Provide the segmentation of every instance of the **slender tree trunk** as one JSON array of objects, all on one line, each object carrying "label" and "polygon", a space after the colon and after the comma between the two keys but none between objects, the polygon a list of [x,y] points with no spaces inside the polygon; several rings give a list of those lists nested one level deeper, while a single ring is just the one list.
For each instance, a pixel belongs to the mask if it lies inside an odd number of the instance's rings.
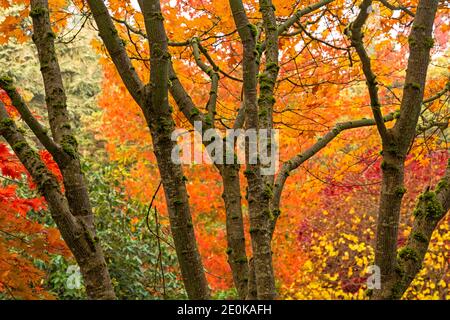
[{"label": "slender tree trunk", "polygon": [[10,119],[4,107],[0,101],[0,134],[4,136],[21,162],[25,167],[32,177],[34,181],[38,186],[40,192],[45,198],[48,204],[52,216],[64,240],[73,254],[81,270],[89,298],[94,299],[114,299],[115,295],[111,283],[107,267],[98,239],[81,217],[77,217],[72,214],[70,207],[66,198],[62,193],[58,182],[56,178],[47,168],[38,155],[30,146],[17,128],[12,119]]},{"label": "slender tree trunk", "polygon": [[380,267],[381,273],[381,278],[382,286],[381,291],[391,291],[394,279],[393,278],[396,265],[398,226],[401,206],[403,194],[405,193],[403,182],[404,174],[404,158],[399,157],[391,152],[384,151],[383,155],[382,170],[382,180],[380,201],[378,213],[376,246],[375,255],[375,264]]},{"label": "slender tree trunk", "polygon": [[177,143],[171,140],[171,134],[174,128],[173,122],[170,113],[165,115],[159,114],[158,116],[152,113],[148,121],[159,170],[163,184],[169,216],[171,230],[182,275],[186,290],[190,299],[209,299],[209,290],[195,236],[193,224],[190,211],[188,195],[186,189],[184,176],[180,165],[174,163],[171,157],[173,149]]},{"label": "slender tree trunk", "polygon": [[169,65],[170,61],[167,45],[167,38],[164,27],[159,0],[143,1],[142,7],[148,36],[150,41],[151,61],[150,85],[153,89],[146,93],[149,101],[144,107],[147,112],[147,120],[151,133],[155,152],[168,206],[171,229],[181,270],[187,293],[190,299],[208,299],[210,294],[195,236],[183,172],[180,164],[176,164],[172,158],[172,151],[176,146],[176,142],[172,141],[171,137],[174,130],[174,125],[168,101]]},{"label": "slender tree trunk", "polygon": [[50,126],[54,140],[59,145],[68,156],[61,161],[56,159],[63,175],[66,194],[73,215],[82,217],[90,228],[94,231],[93,215],[87,187],[82,173],[77,147],[77,142],[71,127],[67,107],[67,100],[57,56],[55,51],[54,40],[55,36],[51,28],[48,10],[48,4],[46,0],[33,0],[31,3],[31,10],[30,14],[33,20],[33,40],[36,45],[46,95],[46,101]]},{"label": "slender tree trunk", "polygon": [[[382,170],[383,174],[377,228],[375,262],[380,268],[381,274],[381,289],[373,291],[373,299],[396,299],[400,298],[412,279],[403,279],[400,284],[398,277],[406,271],[409,278],[414,272],[410,271],[412,265],[402,266],[402,256],[412,256],[411,260],[415,261],[415,269],[422,263],[424,252],[416,253],[417,242],[409,242],[410,247],[405,252],[405,247],[397,253],[397,246],[399,219],[402,200],[403,195],[406,191],[403,184],[404,168],[404,162],[409,149],[413,142],[416,132],[416,128],[421,109],[428,67],[430,60],[430,51],[433,46],[432,29],[438,5],[438,0],[421,0],[418,5],[409,39],[410,54],[408,59],[408,63],[399,118],[393,128],[385,132],[381,131],[383,147],[383,155]],[[434,228],[437,224],[427,224],[425,228],[423,224],[419,218],[415,223],[417,229],[427,229],[420,232],[425,232],[425,238],[431,235],[431,230],[426,228]],[[373,79],[368,79],[369,89],[377,86]],[[376,91],[370,91],[372,96]]]},{"label": "slender tree trunk", "polygon": [[[238,296],[243,300],[247,296],[248,278],[248,268],[245,239],[242,210],[242,204],[239,172],[240,168],[239,164],[226,164],[216,166],[221,176],[223,184],[223,192],[222,196],[224,201],[226,213],[227,245],[228,262],[231,269],[235,286],[238,292]],[[195,121],[202,122],[202,129],[208,129],[213,127],[213,123],[209,124],[205,122],[205,116],[197,109],[192,100],[177,77],[173,68],[170,64],[169,71],[169,77],[172,84],[169,89],[171,94],[180,110],[193,126]],[[226,146],[224,142],[224,152]],[[203,135],[203,132],[198,133]]]},{"label": "slender tree trunk", "polygon": [[152,136],[153,144],[163,184],[172,232],[175,244],[178,259],[187,293],[190,299],[207,299],[210,295],[194,232],[185,182],[181,166],[172,162],[171,155],[175,142],[171,141],[171,135],[174,125],[168,101],[168,77],[170,57],[167,48],[167,37],[165,33],[159,1],[139,1],[144,17],[151,54],[151,65],[150,84],[144,85],[132,64],[105,4],[102,0],[87,0],[100,32],[100,35],[123,82],[134,99],[142,109]]},{"label": "slender tree trunk", "polygon": [[[169,216],[171,229],[182,274],[186,289],[190,299],[209,299],[209,291],[208,284],[206,280],[200,254],[198,250],[190,210],[188,196],[182,171],[180,166],[173,163],[171,157],[172,151],[176,144],[170,139],[172,131],[163,133],[156,130],[151,124],[152,138],[165,193],[166,201],[168,205]],[[172,118],[164,118],[169,122]]]},{"label": "slender tree trunk", "polygon": [[[271,217],[270,206],[270,202],[271,194],[270,187],[265,184],[261,172],[261,165],[258,155],[250,155],[248,150],[258,150],[250,144],[257,144],[257,141],[246,140],[246,168],[245,173],[248,184],[248,207],[250,219],[250,229],[253,258],[258,299],[273,299],[276,297],[275,282],[272,261],[271,240],[269,222]],[[258,69],[256,64],[258,53],[256,50],[256,27],[249,22],[243,3],[239,0],[230,0],[230,4],[234,20],[236,26],[243,45],[243,76],[244,80],[243,89],[246,120],[245,125],[247,130],[255,130],[259,136],[259,118],[257,98],[257,77]],[[256,159],[256,164],[252,159]]]},{"label": "slender tree trunk", "polygon": [[221,173],[223,182],[223,195],[226,211],[226,219],[227,241],[228,247],[227,251],[228,257],[228,262],[231,268],[234,282],[240,298],[245,299],[247,295],[248,285],[249,280],[248,275],[249,270],[248,265],[245,243],[244,231],[241,201],[241,194],[239,176],[239,165],[237,164],[233,165],[225,164]]},{"label": "slender tree trunk", "polygon": [[[51,28],[48,4],[47,0],[32,0],[30,14],[33,21],[33,40],[36,45],[44,83],[49,121],[54,141],[50,142],[57,147],[50,150],[62,173],[66,197],[62,200],[66,201],[70,212],[58,213],[58,205],[55,197],[54,186],[51,192],[41,188],[42,192],[48,201],[55,220],[60,228],[63,236],[73,253],[79,265],[84,278],[88,297],[95,299],[111,299],[115,298],[100,242],[96,240],[94,221],[87,188],[80,166],[77,143],[70,125],[67,109],[65,92],[57,57],[55,51],[54,40],[55,36]],[[27,166],[34,179],[39,181],[39,173],[31,166]],[[16,103],[25,105],[22,99],[15,99]],[[67,221],[71,219],[74,221],[70,226]],[[35,121],[31,116],[27,120]],[[39,132],[45,137],[46,133]],[[52,138],[46,137],[48,142]],[[76,229],[70,231],[71,227]],[[26,160],[22,157],[22,162]]]}]

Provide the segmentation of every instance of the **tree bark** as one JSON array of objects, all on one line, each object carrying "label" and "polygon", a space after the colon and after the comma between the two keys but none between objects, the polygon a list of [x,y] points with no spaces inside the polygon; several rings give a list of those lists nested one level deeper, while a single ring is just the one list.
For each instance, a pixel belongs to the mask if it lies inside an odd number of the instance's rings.
[{"label": "tree bark", "polygon": [[167,38],[163,23],[164,19],[162,15],[159,0],[145,1],[141,4],[150,45],[151,59],[150,85],[152,90],[146,92],[148,102],[144,107],[147,111],[147,120],[152,136],[156,156],[168,205],[170,224],[186,290],[190,299],[208,299],[210,294],[195,236],[184,177],[181,166],[173,162],[172,151],[176,146],[176,142],[172,141],[171,136],[174,129],[174,125],[168,100],[169,72],[170,55],[168,51]]},{"label": "tree bark", "polygon": [[[25,166],[40,187],[40,191],[44,196],[49,204],[50,210],[64,238],[75,257],[79,265],[84,278],[88,297],[94,299],[114,299],[115,296],[100,243],[96,238],[94,220],[87,187],[81,169],[77,147],[77,143],[70,125],[66,102],[66,97],[54,44],[55,36],[51,28],[48,4],[47,0],[32,0],[30,13],[33,23],[33,40],[36,45],[43,78],[50,125],[53,139],[49,137],[42,127],[32,115],[24,101],[17,92],[10,79],[2,79],[0,84],[10,96],[14,105],[37,137],[53,156],[62,174],[65,192],[62,196],[55,177],[44,167],[40,159],[31,148],[21,134],[17,132],[15,125],[11,125],[8,130],[4,131],[4,135],[21,161]],[[8,121],[7,110],[3,110],[2,117]]]},{"label": "tree bark", "polygon": [[168,101],[168,77],[170,56],[167,49],[167,37],[165,33],[159,1],[139,1],[144,17],[151,50],[151,83],[144,85],[132,64],[121,39],[118,34],[108,10],[104,2],[100,0],[88,0],[88,4],[98,27],[104,44],[125,86],[142,110],[149,127],[165,193],[172,233],[186,291],[190,299],[208,299],[210,294],[196,240],[190,211],[187,191],[181,166],[173,163],[171,157],[172,148],[176,145],[171,139],[171,135],[174,125]]},{"label": "tree bark", "polygon": [[384,287],[390,289],[376,297],[400,299],[416,276],[422,268],[422,263],[425,257],[433,233],[439,223],[443,219],[450,208],[450,159],[445,174],[433,190],[427,189],[419,197],[413,213],[414,219],[412,229],[406,244],[398,253],[396,264],[392,279],[392,283]]},{"label": "tree bark", "polygon": [[18,129],[0,101],[0,134],[3,135],[21,162],[30,174],[37,185],[41,194],[44,196],[48,204],[52,216],[64,240],[73,254],[80,268],[85,284],[88,296],[92,299],[114,299],[115,295],[111,283],[106,263],[98,239],[93,231],[86,225],[85,220],[72,214],[69,204],[66,198],[62,193],[58,182],[56,178],[47,168],[37,153],[32,149]]},{"label": "tree bark", "polygon": [[[223,192],[222,196],[224,201],[226,213],[227,246],[228,262],[232,272],[233,280],[240,299],[245,299],[247,295],[247,290],[249,278],[248,271],[248,264],[246,250],[243,220],[239,170],[240,172],[240,165],[236,163],[231,164],[225,162],[221,165],[215,164],[221,176],[223,184]],[[177,77],[173,68],[170,64],[169,75],[171,83],[169,90],[177,105],[180,110],[193,126],[195,121],[201,121],[203,129],[214,128],[214,122],[208,123],[205,120],[205,115],[197,109],[192,100]],[[224,155],[226,150],[226,146],[223,142]],[[203,131],[198,133],[202,135]],[[205,146],[208,144],[204,142]]]},{"label": "tree bark", "polygon": [[[258,150],[249,144],[256,143],[256,141],[246,140],[246,168],[245,173],[248,184],[248,204],[250,220],[250,229],[257,293],[258,299],[274,299],[276,296],[275,281],[272,262],[271,239],[269,229],[269,222],[271,218],[270,206],[271,186],[265,184],[265,180],[261,174],[261,167],[258,155],[249,155],[249,150]],[[245,125],[247,130],[255,130],[259,135],[259,118],[257,98],[257,77],[258,70],[256,62],[258,53],[256,50],[256,27],[249,22],[243,3],[239,0],[229,0],[235,24],[242,42],[243,48],[243,87],[245,111]],[[256,156],[256,164],[250,159]]]},{"label": "tree bark", "polygon": [[[189,204],[188,194],[186,189],[184,176],[180,165],[174,164],[171,158],[172,150],[177,144],[171,140],[171,134],[174,128],[172,118],[167,115],[165,116],[161,115],[151,122],[149,126],[151,131],[155,152],[168,206],[170,225],[172,234],[183,279],[187,293],[190,299],[208,299],[210,295],[208,284],[206,279],[200,254],[198,250]],[[163,125],[161,128],[161,123],[171,124],[169,126]]]},{"label": "tree bark", "polygon": [[[373,299],[393,299],[400,298],[406,288],[399,288],[397,277],[398,270],[397,245],[399,218],[403,195],[406,191],[403,184],[404,164],[408,151],[414,140],[416,129],[423,99],[428,67],[430,60],[430,51],[433,46],[432,31],[438,4],[438,0],[421,1],[418,5],[409,39],[409,46],[410,50],[400,111],[400,116],[392,129],[388,130],[379,129],[382,138],[383,154],[382,171],[383,175],[378,215],[375,258],[375,262],[381,269],[381,290],[374,290]],[[371,86],[376,86],[374,78],[370,79],[365,71],[373,106],[373,96]],[[405,248],[398,252],[400,260],[404,254]],[[423,230],[427,236],[430,230]],[[422,255],[418,264],[424,259]],[[422,225],[419,219],[416,224]],[[374,113],[376,121],[378,115]],[[420,258],[416,253],[415,257]],[[426,226],[431,228],[431,224]]]},{"label": "tree bark", "polygon": [[223,181],[223,196],[226,212],[226,221],[227,241],[228,247],[227,251],[228,257],[228,262],[231,268],[235,285],[240,299],[245,299],[247,295],[249,279],[249,269],[246,251],[241,200],[241,195],[239,175],[239,164],[231,165],[228,164],[223,166],[223,169],[221,173]]}]

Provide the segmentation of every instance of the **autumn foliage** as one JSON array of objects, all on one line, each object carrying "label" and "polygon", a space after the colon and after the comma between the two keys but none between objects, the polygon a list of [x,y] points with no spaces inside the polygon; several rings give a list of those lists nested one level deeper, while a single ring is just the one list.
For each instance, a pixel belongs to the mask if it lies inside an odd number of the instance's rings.
[{"label": "autumn foliage", "polygon": [[[38,268],[35,264],[36,259],[48,263],[50,254],[57,254],[70,255],[57,229],[53,227],[48,227],[26,216],[31,211],[36,213],[43,212],[47,207],[42,197],[30,198],[23,198],[17,195],[17,184],[9,184],[0,188],[0,288],[0,292],[5,292],[15,298],[26,299],[32,299],[53,298],[43,286],[46,275],[44,271]],[[27,174],[23,167],[4,144],[0,144],[0,171],[2,180],[10,180],[16,183],[27,183],[26,176]]]},{"label": "autumn foliage", "polygon": [[[343,131],[305,162],[290,172],[282,194],[280,212],[272,242],[272,256],[278,294],[281,299],[367,299],[368,268],[375,260],[377,210],[383,175],[383,147],[374,124]],[[371,101],[360,57],[352,48],[347,32],[358,11],[345,1],[330,1],[326,8],[303,16],[279,36],[279,72],[274,88],[273,127],[279,130],[279,156],[282,164],[313,147],[340,123],[372,119]],[[173,67],[181,83],[200,112],[206,112],[211,92],[209,73],[201,68],[202,64],[212,64],[220,76],[217,89],[218,103],[212,121],[221,132],[232,127],[243,102],[242,45],[227,1],[165,1],[161,2]],[[147,220],[152,208],[159,214],[163,240],[171,242],[167,200],[162,189],[155,194],[161,180],[155,149],[142,109],[129,92],[101,39],[93,34],[91,44],[98,55],[99,70],[102,74],[101,91],[97,98],[99,113],[93,135],[107,155],[102,161],[115,164],[112,175],[118,179],[111,189],[123,194],[125,201],[139,203],[144,206],[153,205],[147,212],[132,217],[131,232],[136,232],[136,224]],[[35,260],[48,261],[52,254],[70,255],[57,229],[40,222],[36,217],[47,210],[46,201],[36,192],[36,185],[9,147],[0,140],[0,293],[23,299],[55,298],[44,287],[46,272],[36,265]],[[399,227],[398,248],[406,244],[414,221],[413,212],[421,193],[438,184],[448,165],[449,77],[449,34],[450,26],[448,1],[442,1],[434,22],[433,40],[423,104],[414,140],[405,159],[404,194]],[[193,163],[182,166],[196,238],[208,282],[215,297],[236,298],[233,279],[227,255],[226,210],[223,198],[223,182],[217,168],[211,165]],[[384,115],[389,117],[385,126],[390,130],[398,118],[411,43],[408,39],[411,29],[411,11],[383,5],[383,1],[374,1],[364,29],[364,43],[377,81],[379,101]],[[449,299],[450,228],[448,214],[436,228],[421,270],[403,297],[407,299]],[[129,55],[133,71],[146,82],[150,76],[150,54],[142,11],[131,1],[109,1],[108,7],[125,51]],[[29,1],[0,1],[0,7],[16,10],[0,21],[0,46],[10,41],[25,42],[30,40]],[[82,15],[81,25],[94,33],[85,1],[62,1],[50,1],[51,19],[55,33],[61,35],[72,26],[71,16]],[[243,166],[239,171],[247,254],[251,257],[248,187]],[[259,1],[244,1],[261,47],[265,40]],[[298,9],[298,1],[272,1],[279,25],[283,25]],[[169,96],[171,114],[176,127],[193,130],[192,125],[177,105],[177,100]],[[62,183],[63,177],[49,152],[39,151],[40,157]],[[6,94],[0,90],[0,97],[12,118],[21,119]],[[18,184],[26,184],[30,197],[18,195]],[[401,1],[402,7],[416,9],[418,0]],[[302,1],[300,7],[305,8],[319,1]],[[260,54],[258,64],[267,65],[266,56]],[[200,56],[193,45],[196,41],[201,44]],[[182,278],[179,273],[176,280],[181,283]]]}]

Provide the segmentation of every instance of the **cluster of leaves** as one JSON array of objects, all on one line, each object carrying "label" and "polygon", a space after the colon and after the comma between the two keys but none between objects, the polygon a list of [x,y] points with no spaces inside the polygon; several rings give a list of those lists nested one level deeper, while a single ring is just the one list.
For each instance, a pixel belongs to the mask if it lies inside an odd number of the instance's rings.
[{"label": "cluster of leaves", "polygon": [[[345,134],[320,153],[319,160],[306,164],[288,181],[283,198],[283,206],[274,239],[274,262],[280,290],[286,298],[364,298],[365,269],[373,260],[374,219],[377,204],[379,175],[377,151],[370,148],[377,144],[375,130],[365,129]],[[71,101],[77,106],[84,105],[72,115],[77,125],[90,126],[89,134],[108,141],[106,148],[114,167],[86,164],[98,225],[117,295],[126,299],[161,297],[162,293],[158,248],[155,237],[150,235],[146,224],[147,208],[142,203],[148,202],[158,184],[158,171],[149,136],[142,114],[125,89],[109,59],[101,58],[104,79],[99,104],[103,112],[100,128],[94,128],[99,119],[95,109],[95,95],[99,93],[101,77],[99,68],[88,67],[96,64],[98,56],[85,48],[93,37],[89,36],[74,47],[59,47],[63,70]],[[329,10],[299,21],[307,33],[297,37],[283,37],[280,42],[280,80],[277,86],[275,110],[275,125],[283,130],[280,145],[282,159],[287,159],[317,141],[317,136],[329,130],[337,121],[369,117],[368,99],[360,67],[345,49],[349,44],[342,30],[353,18],[351,10],[345,10],[347,1],[334,1]],[[212,167],[192,165],[185,169],[198,241],[209,281],[217,297],[234,296],[230,271],[226,261],[225,218],[218,175]],[[220,69],[235,78],[241,78],[240,67],[241,45],[235,33],[228,33],[235,28],[229,12],[228,1],[162,1],[170,41],[181,41],[200,36],[201,42]],[[380,87],[381,102],[386,113],[398,108],[406,59],[408,25],[410,18],[403,12],[397,12],[374,2],[373,10],[377,12],[369,20],[365,40]],[[442,251],[443,246],[448,249],[448,230],[443,222],[433,241],[423,270],[407,295],[412,298],[445,297],[445,286],[431,288],[433,283],[448,283],[448,258]],[[19,47],[10,41],[0,53],[0,60],[14,67],[24,96],[34,106],[38,107],[45,102],[39,84],[29,79],[39,79],[34,53],[24,45]],[[196,67],[190,49],[182,46],[171,48],[174,65],[183,83],[197,105],[204,106],[210,90],[203,73]],[[424,96],[431,96],[443,88],[448,78],[448,20],[442,14],[436,20],[434,61]],[[5,19],[0,18],[0,42],[6,43],[11,37],[23,43],[29,33],[28,0],[0,0]],[[441,163],[433,156],[426,156],[429,145],[441,147],[440,143],[424,133],[425,149],[415,145],[408,169],[416,175],[407,184],[408,193],[405,213],[414,205],[414,186],[426,185],[432,167]],[[45,268],[50,274],[46,285],[59,298],[85,298],[83,288],[72,291],[65,288],[67,267],[74,262],[56,255]],[[229,126],[240,104],[240,87],[231,77],[221,77],[219,89],[218,117]],[[119,32],[138,72],[145,78],[148,73],[148,49],[139,33],[131,32],[122,24],[118,24]],[[165,272],[166,296],[183,297],[172,248],[162,241],[162,259]],[[109,8],[117,21],[123,20],[136,29],[144,25],[143,17],[130,2],[110,1]],[[419,124],[425,126],[432,120],[440,121],[448,115],[448,106],[438,99],[426,107]],[[67,0],[51,1],[52,17],[56,31],[65,26],[68,17]],[[162,236],[170,243],[164,198],[160,193],[154,203],[162,215],[160,220]],[[276,0],[277,14],[282,20],[291,15],[298,2]],[[245,1],[252,18],[260,18],[256,1]],[[99,145],[90,145],[86,154],[99,158]],[[178,126],[189,127],[176,109],[174,115]],[[21,171],[10,164],[9,169],[5,166],[5,176]],[[100,52],[104,52],[101,43],[94,39],[93,46]],[[402,4],[414,7],[418,1],[406,0]],[[405,238],[409,221],[403,217]],[[83,13],[82,1],[73,1]],[[86,120],[79,116],[86,113],[93,115]],[[156,230],[155,222],[150,220],[150,230]],[[299,226],[298,233],[292,232],[292,226]],[[307,23],[314,19],[321,23]],[[305,1],[302,6],[315,2]]]},{"label": "cluster of leaves", "polygon": [[[374,166],[367,170],[362,177],[353,176],[352,179],[346,180],[348,187],[342,187],[327,184],[320,193],[319,202],[311,201],[311,214],[302,219],[297,230],[297,240],[300,245],[302,254],[308,257],[295,275],[296,280],[282,286],[282,295],[288,299],[368,299],[367,279],[374,272],[368,268],[374,264],[374,248],[377,205],[378,185],[370,185],[370,182],[380,179],[379,163],[377,161]],[[439,226],[434,234],[421,271],[405,294],[404,299],[449,299],[447,284],[450,278],[448,267],[450,260],[449,252],[450,240],[449,218],[447,217]],[[432,152],[425,161],[420,161],[410,156],[407,167],[406,187],[407,191],[406,199],[398,243],[399,249],[403,246],[409,234],[412,221],[411,211],[415,204],[415,198],[423,191],[420,187],[429,183],[430,161],[435,172],[442,172],[447,164],[445,152]],[[356,184],[366,182],[364,186]],[[334,205],[339,202],[339,206]]]},{"label": "cluster of leaves", "polygon": [[[304,18],[301,22],[307,33],[297,37],[283,37],[280,41],[280,81],[276,84],[275,126],[280,129],[280,159],[288,159],[315,143],[319,136],[330,130],[336,122],[370,117],[369,100],[361,69],[354,56],[348,57],[344,50],[349,45],[343,31],[355,12],[346,9],[347,2],[335,1],[327,12]],[[324,181],[330,180],[341,185],[347,177],[358,176],[370,166],[377,166],[377,151],[369,149],[378,144],[375,128],[365,128],[343,134],[318,155],[319,159],[305,165],[290,177],[284,191],[282,213],[278,222],[273,243],[274,262],[279,288],[296,283],[297,266],[302,265],[309,259],[308,252],[297,254],[303,249],[292,230],[292,225],[299,225],[306,214],[310,216],[310,202],[326,203],[327,195],[321,193]],[[131,98],[110,61],[106,58],[101,60],[105,76],[99,104],[103,111],[101,136],[106,140],[108,155],[125,170],[124,185],[129,196],[136,199],[149,199],[156,188],[158,171],[145,121],[138,107]],[[211,57],[224,72],[238,78],[243,77],[239,67],[242,50],[238,37],[229,31],[234,29],[227,1],[162,1],[163,15],[168,20],[167,29],[169,39],[174,42],[212,34],[217,36],[204,36],[201,42]],[[214,167],[194,165],[184,167],[199,247],[207,273],[207,278],[214,291],[221,294],[233,286],[224,251],[226,246],[225,220],[221,186]],[[409,16],[403,12],[374,3],[365,36],[366,43],[380,87],[379,92],[385,115],[399,108],[408,47],[407,40]],[[116,3],[110,6],[113,17],[134,27],[130,29],[118,22],[117,27],[130,55],[134,56],[133,66],[145,80],[148,74],[147,58],[149,53],[142,36],[129,30],[137,30],[143,25],[142,15],[132,5]],[[204,74],[196,67],[190,47],[170,47],[173,63],[179,78],[198,106],[205,106],[209,88]],[[443,89],[448,78],[447,60],[448,54],[448,20],[442,15],[437,18],[433,56],[436,63],[431,67],[425,95],[429,97]],[[222,124],[230,126],[240,105],[241,88],[232,78],[222,76],[218,91],[217,125],[220,130]],[[424,110],[420,120],[420,126],[426,126],[432,121],[445,121],[448,117],[448,108],[443,99],[437,99]],[[280,20],[291,15],[296,4],[292,1],[274,1]],[[257,1],[246,1],[250,18],[260,18]],[[178,126],[190,128],[183,116],[174,106],[174,118]],[[423,140],[432,145],[437,142],[428,139],[434,132],[424,132]],[[158,197],[155,203],[165,212],[164,197]],[[95,40],[94,45],[99,52],[104,52],[101,42]],[[368,251],[370,247],[363,238],[352,245],[365,245]],[[426,148],[415,148],[413,152],[427,154]],[[361,158],[367,153],[371,154],[367,163],[362,163]],[[374,189],[371,202],[375,205],[378,194]],[[327,15],[331,11],[343,16],[339,22],[333,14]],[[407,1],[406,5],[416,6],[418,1]],[[414,158],[425,162],[427,158],[422,155]],[[329,204],[330,208],[341,202],[339,196],[335,203]],[[370,261],[371,251],[363,253]],[[247,204],[243,196],[244,215]],[[346,192],[345,188],[339,188],[338,193]],[[316,19],[322,23],[307,23]],[[326,219],[327,226],[335,225]],[[342,49],[326,45],[324,41]],[[123,105],[127,105],[127,112],[123,112]],[[244,222],[248,231],[247,215]]]},{"label": "cluster of leaves", "polygon": [[[50,298],[54,297],[47,289],[45,285],[46,272],[38,266],[41,264],[50,263],[51,257],[54,253],[66,256],[70,253],[61,238],[58,229],[37,221],[31,216],[45,214],[46,205],[42,198],[36,195],[36,192],[28,187],[26,172],[17,159],[5,145],[0,142],[0,268],[0,291],[6,298],[15,299],[27,299]],[[27,193],[29,197],[25,198],[19,196],[20,190]]]},{"label": "cluster of leaves", "polygon": [[112,164],[99,166],[94,164],[84,163],[84,170],[91,173],[89,177],[90,192],[96,218],[97,233],[100,238],[116,294],[119,299],[134,299],[185,298],[185,293],[179,275],[176,256],[171,243],[172,241],[170,236],[158,220],[158,229],[154,218],[155,214],[154,209],[149,211],[148,204],[143,204],[126,198],[123,190],[120,186],[120,174],[117,170],[117,165]]}]

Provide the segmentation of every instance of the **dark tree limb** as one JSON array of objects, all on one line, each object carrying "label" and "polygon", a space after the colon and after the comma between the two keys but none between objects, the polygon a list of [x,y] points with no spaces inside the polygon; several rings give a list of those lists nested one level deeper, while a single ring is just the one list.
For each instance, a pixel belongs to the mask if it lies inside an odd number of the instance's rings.
[{"label": "dark tree limb", "polygon": [[143,97],[144,85],[135,70],[127,53],[122,40],[119,36],[117,30],[114,25],[113,21],[103,0],[87,0],[88,3],[94,18],[104,44],[116,68],[129,92],[137,102],[141,101]]},{"label": "dark tree limb", "polygon": [[[275,181],[273,196],[272,209],[274,213],[274,218],[271,223],[271,231],[273,235],[276,222],[280,213],[280,204],[282,192],[287,179],[293,171],[324,148],[342,132],[351,129],[377,125],[374,119],[360,119],[358,120],[349,121],[338,123],[329,131],[326,134],[319,138],[317,142],[306,150],[283,163]],[[394,120],[396,115],[395,113],[390,113],[384,117],[383,122],[389,122]]]},{"label": "dark tree limb", "polygon": [[48,130],[34,117],[23,98],[18,92],[13,83],[12,79],[3,76],[0,80],[0,86],[8,95],[11,100],[13,105],[20,114],[22,118],[32,131],[39,141],[51,154],[55,159],[59,159],[59,162],[66,161],[67,157],[59,145],[56,144],[53,140],[48,134]]},{"label": "dark tree limb", "polygon": [[278,26],[277,33],[280,35],[284,33],[286,31],[292,26],[300,20],[303,16],[313,12],[327,5],[328,4],[333,2],[335,0],[323,0],[311,5],[310,5],[305,8],[298,10],[288,19],[285,22]]},{"label": "dark tree limb", "polygon": [[364,0],[360,6],[359,14],[347,30],[347,35],[349,36],[352,45],[355,49],[361,61],[364,75],[365,76],[370,98],[372,112],[380,135],[383,140],[388,139],[388,132],[383,120],[383,116],[381,110],[381,106],[378,95],[378,85],[376,80],[376,76],[372,71],[370,59],[364,47],[362,29],[369,15],[369,11],[372,4],[372,0]]},{"label": "dark tree limb", "polygon": [[404,5],[400,5],[396,6],[391,4],[388,0],[379,0],[383,5],[391,10],[401,10],[403,11],[410,16],[414,18],[414,13],[405,6]]}]

